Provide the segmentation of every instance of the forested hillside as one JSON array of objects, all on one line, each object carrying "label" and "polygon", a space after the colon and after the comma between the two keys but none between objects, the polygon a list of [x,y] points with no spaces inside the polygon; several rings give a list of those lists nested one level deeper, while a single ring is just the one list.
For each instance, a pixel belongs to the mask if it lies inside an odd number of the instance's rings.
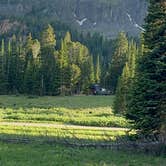
[{"label": "forested hillside", "polygon": [[[0,5],[1,25],[6,25],[6,27],[0,29],[0,33],[7,32],[17,28],[15,27],[19,27],[19,31],[25,32],[31,28],[35,30],[38,28],[33,26],[36,25],[39,27],[42,23],[47,23],[60,21],[69,25],[76,29],[85,31],[96,32],[103,34],[108,37],[115,38],[119,32],[124,31],[131,36],[137,36],[143,29],[142,25],[146,14],[147,4],[145,0],[98,0],[46,0],[48,1],[42,0],[1,0]],[[9,23],[5,22],[9,20]]]},{"label": "forested hillside", "polygon": [[[74,43],[82,45],[86,48],[91,61],[94,78],[97,77],[97,79],[92,79],[86,87],[94,83],[99,83],[104,87],[108,88],[114,93],[117,85],[118,77],[122,72],[123,67],[126,61],[129,45],[129,44],[134,36],[134,42],[138,43],[139,34],[144,31],[143,24],[146,13],[147,3],[143,0],[137,0],[134,2],[131,0],[125,0],[125,2],[121,0],[116,1],[112,0],[97,0],[99,1],[91,0],[50,0],[46,1],[42,0],[4,0],[0,2],[0,36],[2,39],[1,54],[1,58],[5,56],[8,60],[8,45],[13,44],[13,35],[15,35],[15,46],[11,47],[15,53],[20,55],[24,62],[20,64],[23,65],[23,69],[21,78],[22,80],[19,84],[19,89],[24,85],[26,69],[27,62],[25,62],[27,52],[26,47],[27,37],[30,33],[34,40],[37,39],[39,52],[38,55],[42,54],[41,34],[44,28],[50,24],[54,30],[56,37],[56,45],[54,45],[54,51],[56,54],[60,54],[62,47],[62,41],[65,37],[67,32],[70,33],[72,40],[72,44]],[[2,60],[0,64],[7,65],[8,61]],[[58,84],[54,93],[52,94],[58,94],[57,89],[61,86]],[[13,47],[21,47],[21,53],[19,53],[18,49]],[[85,92],[85,87],[84,90],[76,90],[80,92]],[[24,90],[15,90],[19,92],[25,92]],[[77,46],[72,46],[75,51]],[[114,62],[118,58],[120,62]],[[14,76],[14,80],[18,80]],[[52,55],[55,57],[58,55]],[[2,72],[5,69],[1,69]]]}]

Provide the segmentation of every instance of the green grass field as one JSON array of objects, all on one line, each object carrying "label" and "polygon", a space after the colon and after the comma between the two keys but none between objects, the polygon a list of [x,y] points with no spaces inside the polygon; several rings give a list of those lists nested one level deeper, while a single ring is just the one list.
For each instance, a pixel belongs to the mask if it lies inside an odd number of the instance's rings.
[{"label": "green grass field", "polygon": [[[88,144],[90,143],[97,144],[105,143],[109,144],[115,141],[120,137],[126,136],[126,133],[130,134],[134,134],[134,132],[129,133],[121,129],[115,130],[105,130],[101,128],[93,128],[93,126],[103,127],[128,127],[129,125],[126,119],[119,115],[115,115],[112,110],[113,96],[85,96],[63,97],[38,97],[16,96],[0,96],[0,166],[164,166],[166,161],[165,157],[156,157],[143,154],[134,154],[131,152],[125,152],[99,148],[73,148],[64,146],[63,142],[73,143]],[[64,127],[40,126],[10,125],[10,122],[21,123],[27,123],[31,122],[36,125],[45,124],[60,124]],[[14,139],[18,140],[27,139],[31,141],[27,144],[23,144],[19,142],[15,145],[14,142],[8,143],[4,143],[4,141]],[[77,125],[88,126],[92,126],[91,128],[79,128]],[[53,141],[53,145],[47,145],[48,141]],[[1,122],[9,122],[9,124],[4,124]],[[69,125],[76,125],[73,128]]]},{"label": "green grass field", "polygon": [[86,96],[64,97],[47,97],[31,98],[24,96],[17,97],[13,96],[0,96],[0,121],[17,121],[32,122],[55,123],[67,124],[80,125],[88,126],[115,127],[128,127],[128,122],[123,117],[119,116],[113,114],[112,109],[113,96]]},{"label": "green grass field", "polygon": [[84,129],[74,129],[67,127],[60,128],[46,127],[39,127],[19,126],[15,126],[1,125],[0,128],[0,139],[8,138],[10,136],[12,136],[12,138],[25,138],[23,137],[29,138],[33,140],[35,137],[39,140],[47,139],[47,138],[56,140],[61,142],[61,141],[65,140],[72,143],[74,142],[74,143],[78,142],[79,144],[80,142],[87,143],[109,143],[116,140],[119,137],[127,135],[125,131],[114,131],[108,130]]},{"label": "green grass field", "polygon": [[10,144],[0,143],[0,165],[3,166],[165,166],[165,164],[166,160],[162,157],[157,157],[149,156],[141,154],[128,153],[124,152],[114,151],[104,149],[84,148],[83,149],[77,148],[73,148],[55,145],[54,146],[34,144],[29,145],[15,144]]}]

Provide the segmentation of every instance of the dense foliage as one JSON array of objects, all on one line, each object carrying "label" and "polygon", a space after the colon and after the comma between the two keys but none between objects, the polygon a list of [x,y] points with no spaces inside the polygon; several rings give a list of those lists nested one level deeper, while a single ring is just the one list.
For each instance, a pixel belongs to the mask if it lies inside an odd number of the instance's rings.
[{"label": "dense foliage", "polygon": [[65,95],[74,93],[78,93],[87,91],[91,83],[100,82],[100,62],[98,57],[95,66],[94,61],[87,47],[83,45],[79,42],[73,42],[69,32],[67,32],[65,38],[61,42],[61,46],[59,50],[55,50],[56,43],[56,39],[55,34],[53,29],[50,25],[40,34],[40,40],[33,39],[31,34],[28,35],[25,40],[21,38],[17,38],[14,36],[7,42],[2,39],[0,58],[0,62],[1,66],[0,71],[0,93],[3,94],[18,93],[22,93],[40,95],[56,95],[61,94]]},{"label": "dense foliage", "polygon": [[[96,33],[92,34],[88,33],[81,34],[76,31],[72,31],[69,27],[62,24],[50,26],[47,27],[42,24],[39,29],[40,30],[42,26],[46,28],[40,32],[36,32],[33,28],[32,34],[16,33],[16,36],[10,37],[11,34],[6,34],[2,40],[1,45],[0,62],[1,66],[0,73],[0,94],[6,94],[21,93],[41,95],[57,95],[61,94],[64,95],[84,93],[88,93],[88,87],[94,83],[98,83],[109,89],[114,93],[117,85],[118,78],[121,74],[127,58],[128,40],[124,32],[120,33],[116,40],[106,39]],[[53,27],[57,27],[56,36]],[[67,32],[68,28],[71,32]]]},{"label": "dense foliage", "polygon": [[125,34],[125,33],[121,32],[123,33],[120,33],[117,39],[116,43],[116,47],[112,57],[110,65],[109,70],[108,76],[107,76],[109,84],[109,88],[111,88],[114,93],[117,86],[118,78],[122,73],[123,69],[123,68],[125,64],[127,58],[128,44],[128,40]]},{"label": "dense foliage", "polygon": [[116,90],[116,95],[114,105],[114,109],[116,113],[121,113],[125,114],[127,111],[127,103],[129,91],[131,87],[133,80],[134,76],[135,78],[135,73],[136,61],[138,58],[138,53],[140,49],[137,47],[136,43],[132,40],[128,45],[128,49],[126,53],[126,59],[121,76],[119,77],[118,84]]},{"label": "dense foliage", "polygon": [[144,51],[143,56],[139,58],[137,63],[136,72],[131,90],[129,94],[127,116],[128,118],[134,121],[134,127],[139,130],[144,134],[151,134],[156,135],[161,134],[162,138],[166,138],[166,100],[165,102],[166,96],[166,18],[166,4],[165,0],[160,0],[158,1],[154,0],[150,0],[149,13],[146,19],[146,26],[145,24],[146,31],[144,34],[144,43],[145,47]]}]

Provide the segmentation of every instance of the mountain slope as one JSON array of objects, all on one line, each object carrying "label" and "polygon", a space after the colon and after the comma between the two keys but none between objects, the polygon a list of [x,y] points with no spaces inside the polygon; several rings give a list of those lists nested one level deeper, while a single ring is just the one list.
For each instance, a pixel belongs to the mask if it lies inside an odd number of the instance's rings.
[{"label": "mountain slope", "polygon": [[[127,32],[130,36],[136,36],[143,30],[142,26],[144,18],[146,14],[147,5],[146,0],[46,0],[0,0],[0,21],[1,19],[0,28],[0,32],[3,33],[8,31],[14,27],[20,27],[25,30],[27,27],[26,23],[21,26],[19,21],[20,19],[25,20],[28,18],[33,22],[35,20],[46,20],[44,21],[49,22],[60,20],[60,21],[68,24],[73,27],[81,30],[90,31],[94,32],[95,31],[102,33],[108,37],[114,38],[119,31],[123,31]],[[10,20],[12,17],[12,23]],[[11,26],[13,22],[14,26]]]}]

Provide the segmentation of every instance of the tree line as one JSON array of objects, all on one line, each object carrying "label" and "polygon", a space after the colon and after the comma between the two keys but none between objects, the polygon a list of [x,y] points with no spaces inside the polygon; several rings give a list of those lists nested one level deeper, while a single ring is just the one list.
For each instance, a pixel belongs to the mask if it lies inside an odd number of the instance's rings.
[{"label": "tree line", "polygon": [[99,83],[101,74],[100,64],[100,60],[99,56],[97,56],[95,65],[93,57],[87,47],[79,42],[74,42],[71,40],[71,36],[68,31],[65,36],[61,41],[61,45],[59,50],[55,49],[56,45],[56,36],[53,28],[49,25],[42,31],[39,41],[38,39],[34,39],[30,33],[25,39],[21,38],[17,38],[15,35],[7,41],[2,40],[0,52],[0,94],[14,94],[19,93],[37,95],[68,95],[78,93],[88,93],[89,86],[93,83]]},{"label": "tree line", "polygon": [[[66,32],[65,36],[61,40],[60,45],[56,43],[60,40],[57,41],[57,37],[52,26],[48,25],[40,34],[39,39],[34,39],[32,34],[25,36],[16,36],[14,35],[10,38],[6,36],[6,40],[2,39],[0,51],[0,62],[1,66],[0,73],[0,94],[14,94],[18,93],[38,95],[67,95],[85,93],[89,93],[89,88],[91,84],[97,83],[115,93],[118,80],[118,78],[121,74],[126,61],[128,53],[130,49],[129,44],[132,42],[136,44],[133,40],[129,40],[124,32],[119,33],[117,39],[111,40],[109,42],[96,34],[92,35],[88,34],[83,36],[81,40],[85,45],[78,41],[72,41],[70,32]],[[88,36],[86,41],[84,37]],[[107,51],[107,47],[111,47]]]}]

